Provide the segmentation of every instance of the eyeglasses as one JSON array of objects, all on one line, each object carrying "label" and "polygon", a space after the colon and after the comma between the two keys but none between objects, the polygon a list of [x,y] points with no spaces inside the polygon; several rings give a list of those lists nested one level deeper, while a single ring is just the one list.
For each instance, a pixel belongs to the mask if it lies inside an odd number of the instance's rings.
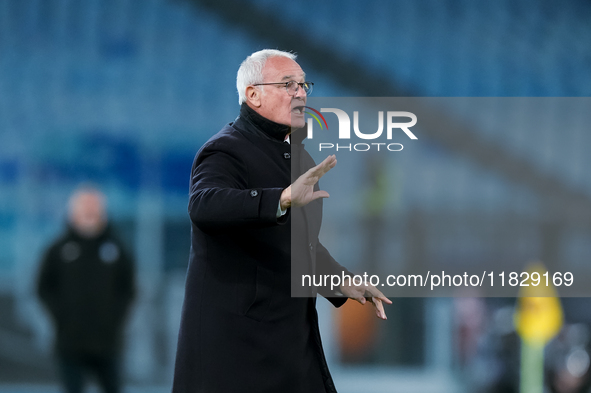
[{"label": "eyeglasses", "polygon": [[287,92],[290,96],[295,96],[300,88],[301,87],[308,96],[312,93],[314,82],[303,82],[289,81],[287,82],[265,83],[261,83],[255,84],[252,86],[267,85],[284,85]]}]

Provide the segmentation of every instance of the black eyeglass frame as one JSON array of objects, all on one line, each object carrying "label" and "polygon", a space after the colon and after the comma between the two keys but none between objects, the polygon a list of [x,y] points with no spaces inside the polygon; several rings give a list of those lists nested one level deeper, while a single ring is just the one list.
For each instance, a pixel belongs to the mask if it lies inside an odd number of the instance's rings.
[{"label": "black eyeglass frame", "polygon": [[[301,88],[305,91],[306,95],[310,95],[313,89],[314,84],[315,83],[306,81],[304,82],[288,81],[289,82],[284,82],[262,83],[254,84],[251,86],[268,85],[285,85],[284,87],[289,95],[294,96],[296,95],[299,89],[300,88]],[[293,95],[289,93],[289,85],[295,83],[298,87],[294,90]],[[303,85],[309,85],[308,89]]]}]

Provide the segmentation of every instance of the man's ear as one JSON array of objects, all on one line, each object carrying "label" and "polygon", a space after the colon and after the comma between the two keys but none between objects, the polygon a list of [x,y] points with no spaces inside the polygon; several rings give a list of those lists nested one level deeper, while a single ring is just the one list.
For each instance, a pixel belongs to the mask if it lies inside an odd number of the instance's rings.
[{"label": "man's ear", "polygon": [[261,99],[262,91],[253,86],[248,86],[246,89],[246,99],[249,104],[253,107],[257,108],[261,106]]}]

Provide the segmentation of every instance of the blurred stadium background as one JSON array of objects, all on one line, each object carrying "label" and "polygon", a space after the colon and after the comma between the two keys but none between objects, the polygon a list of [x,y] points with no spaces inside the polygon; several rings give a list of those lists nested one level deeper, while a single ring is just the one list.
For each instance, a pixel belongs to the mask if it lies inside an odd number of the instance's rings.
[{"label": "blurred stadium background", "polygon": [[[63,228],[66,198],[81,181],[97,183],[108,195],[110,216],[136,256],[140,294],[130,318],[125,356],[125,373],[129,392],[166,392],[170,387],[189,247],[189,223],[186,211],[189,173],[193,157],[202,143],[238,114],[235,71],[249,53],[268,47],[294,51],[315,86],[314,96],[587,97],[591,91],[591,1],[503,0],[492,2],[461,0],[384,1],[170,0],[0,0],[0,392],[58,392],[51,352],[52,329],[34,291],[41,252]],[[564,108],[547,108],[538,128],[522,127],[520,133],[487,128],[487,118],[466,111],[452,115],[458,122],[470,121],[467,137],[474,143],[460,143],[458,135],[432,135],[419,145],[421,159],[390,158],[397,171],[385,175],[396,188],[398,203],[391,209],[408,230],[409,239],[396,239],[408,263],[444,253],[448,258],[479,260],[540,258],[550,266],[591,256],[589,213],[591,194],[588,121],[589,101],[578,100],[579,107],[568,107],[569,121],[564,120]],[[319,304],[326,350],[339,392],[511,392],[519,375],[518,342],[512,327],[513,299],[439,299],[396,299],[387,324],[374,325],[353,308],[333,312],[324,301]],[[578,343],[588,344],[591,305],[585,298],[565,302],[566,322],[578,332]],[[582,214],[564,216],[561,206],[582,206]],[[475,227],[489,229],[486,234],[472,231]],[[361,334],[369,328],[377,339]]]}]

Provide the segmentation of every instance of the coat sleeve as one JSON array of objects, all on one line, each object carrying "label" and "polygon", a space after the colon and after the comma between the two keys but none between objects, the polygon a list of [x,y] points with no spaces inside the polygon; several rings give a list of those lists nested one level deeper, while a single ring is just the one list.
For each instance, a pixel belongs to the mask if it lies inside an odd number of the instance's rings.
[{"label": "coat sleeve", "polygon": [[239,156],[227,150],[221,150],[210,145],[198,154],[192,169],[189,205],[188,209],[191,220],[198,227],[203,230],[220,229],[244,226],[262,226],[286,223],[289,212],[278,219],[277,215],[278,205],[283,188],[248,188],[248,169]]},{"label": "coat sleeve", "polygon": [[56,320],[59,316],[60,307],[59,300],[60,281],[59,266],[59,262],[56,256],[56,249],[54,245],[46,251],[42,260],[37,285],[37,292],[41,301],[50,313]]},{"label": "coat sleeve", "polygon": [[[316,252],[317,274],[326,275],[336,275],[343,276],[341,274],[353,276],[353,274],[340,264],[332,257],[327,249],[318,241]],[[336,307],[340,307],[346,302],[348,298],[344,296],[339,292],[335,291],[331,291],[330,287],[319,287],[319,293],[332,303]]]},{"label": "coat sleeve", "polygon": [[135,268],[135,264],[133,259],[129,253],[123,248],[120,242],[117,242],[121,252],[121,256],[118,262],[117,279],[115,289],[117,293],[118,302],[115,311],[115,316],[118,323],[122,323],[127,315],[131,305],[136,295]]}]

